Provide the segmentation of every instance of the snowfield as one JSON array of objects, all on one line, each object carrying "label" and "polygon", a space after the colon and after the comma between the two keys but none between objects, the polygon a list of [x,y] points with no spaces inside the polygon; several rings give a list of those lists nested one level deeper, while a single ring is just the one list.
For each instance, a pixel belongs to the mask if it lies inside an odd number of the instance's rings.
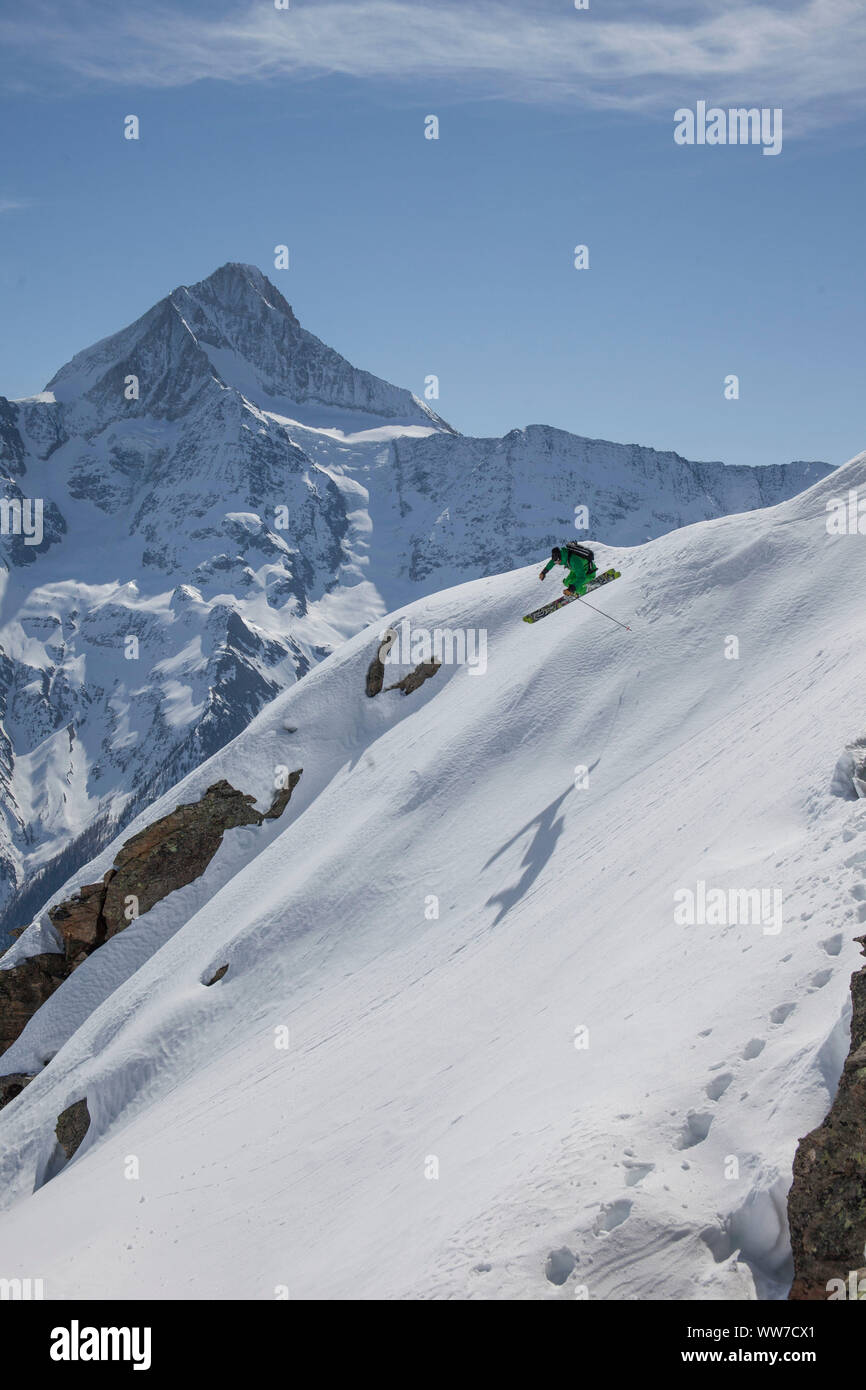
[{"label": "snowfield", "polygon": [[[862,962],[853,939],[866,919],[866,803],[830,790],[842,749],[864,728],[866,537],[827,535],[826,500],[866,486],[866,453],[795,499],[770,509],[696,524],[631,549],[596,547],[600,569],[615,563],[623,577],[588,600],[632,626],[631,634],[577,604],[530,628],[519,617],[558,591],[531,567],[462,584],[394,611],[417,627],[486,631],[487,671],[446,664],[414,693],[364,694],[384,620],[356,635],[263,710],[243,732],[143,814],[72,883],[93,882],[129,835],[224,777],[268,806],[277,767],[305,769],[284,817],[261,828],[231,829],[203,877],[161,903],[90,957],[43,1007],[2,1061],[2,1073],[46,1069],[0,1114],[0,1275],[44,1278],[46,1297],[272,1299],[281,1287],[294,1299],[742,1299],[784,1297],[791,1276],[784,1203],[796,1141],[826,1114],[847,1046],[848,978]],[[676,904],[763,890],[767,913],[744,923],[730,921],[729,905],[684,924]],[[62,1167],[53,1135],[57,1114],[85,1094],[93,1121],[78,1154]],[[27,932],[0,965],[45,947],[45,926]]]}]

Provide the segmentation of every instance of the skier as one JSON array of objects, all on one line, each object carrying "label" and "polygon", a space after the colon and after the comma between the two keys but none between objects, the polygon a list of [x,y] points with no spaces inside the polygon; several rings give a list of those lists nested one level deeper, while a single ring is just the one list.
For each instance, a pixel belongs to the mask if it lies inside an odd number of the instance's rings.
[{"label": "skier", "polygon": [[[542,581],[556,564],[562,565],[567,571],[564,581],[564,591],[560,597],[523,617],[524,622],[535,623],[576,600],[581,599],[588,591],[593,591],[621,577],[619,570],[610,568],[599,574],[592,550],[575,542],[570,541],[564,546],[554,546],[551,553],[551,559],[540,573],[539,577]],[[619,619],[610,619],[630,631],[628,624],[620,623]],[[611,618],[610,614],[602,615]]]},{"label": "skier", "polygon": [[563,582],[565,593],[580,596],[586,594],[588,585],[597,577],[597,568],[594,561],[593,552],[587,547],[579,545],[575,542],[569,542],[564,546],[554,546],[551,553],[551,558],[538,576],[543,581],[550,570],[557,564],[563,565],[568,572]]}]

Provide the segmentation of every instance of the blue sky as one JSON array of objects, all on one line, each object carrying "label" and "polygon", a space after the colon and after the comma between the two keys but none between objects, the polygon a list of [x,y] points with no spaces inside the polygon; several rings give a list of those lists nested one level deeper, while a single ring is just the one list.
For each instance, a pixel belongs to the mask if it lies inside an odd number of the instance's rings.
[{"label": "blue sky", "polygon": [[[532,423],[552,424],[581,434],[674,449],[688,457],[757,464],[820,458],[836,464],[864,448],[864,119],[862,85],[866,13],[864,0],[787,0],[786,4],[595,0],[581,13],[567,0],[481,4],[296,0],[279,13],[272,2],[117,6],[69,4],[0,9],[0,321],[0,394],[35,393],[72,353],[129,322],[175,286],[201,279],[226,260],[255,262],[279,286],[305,326],[361,366],[420,393],[429,373],[441,380],[437,410],[465,433],[496,434]],[[753,146],[681,147],[673,143],[674,110],[699,102],[783,108],[785,144],[776,158]],[[590,246],[590,269],[575,271],[571,253],[578,242]],[[290,270],[273,269],[274,246],[290,246]],[[140,117],[141,140],[123,139],[123,119]],[[740,400],[723,398],[728,373],[740,378]],[[424,117],[439,117],[439,141],[424,139]]]}]

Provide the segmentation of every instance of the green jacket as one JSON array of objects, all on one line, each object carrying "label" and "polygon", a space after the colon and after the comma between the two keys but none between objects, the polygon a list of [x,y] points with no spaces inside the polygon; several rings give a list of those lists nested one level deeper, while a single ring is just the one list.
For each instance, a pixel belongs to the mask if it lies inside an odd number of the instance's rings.
[{"label": "green jacket", "polygon": [[584,557],[567,552],[565,545],[560,546],[560,554],[565,558],[558,562],[551,558],[540,574],[543,578],[557,563],[563,564],[568,571],[567,576],[563,579],[564,584],[575,589],[582,590],[589,581],[590,576],[589,563]]}]

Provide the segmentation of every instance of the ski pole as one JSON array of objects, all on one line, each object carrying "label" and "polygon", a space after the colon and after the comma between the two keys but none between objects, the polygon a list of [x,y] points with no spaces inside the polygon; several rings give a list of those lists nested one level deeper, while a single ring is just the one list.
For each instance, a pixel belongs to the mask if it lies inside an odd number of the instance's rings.
[{"label": "ski pole", "polygon": [[588,603],[578,595],[579,600],[594,611],[614,622],[629,631],[632,630],[629,625],[623,623],[609,614]]}]

